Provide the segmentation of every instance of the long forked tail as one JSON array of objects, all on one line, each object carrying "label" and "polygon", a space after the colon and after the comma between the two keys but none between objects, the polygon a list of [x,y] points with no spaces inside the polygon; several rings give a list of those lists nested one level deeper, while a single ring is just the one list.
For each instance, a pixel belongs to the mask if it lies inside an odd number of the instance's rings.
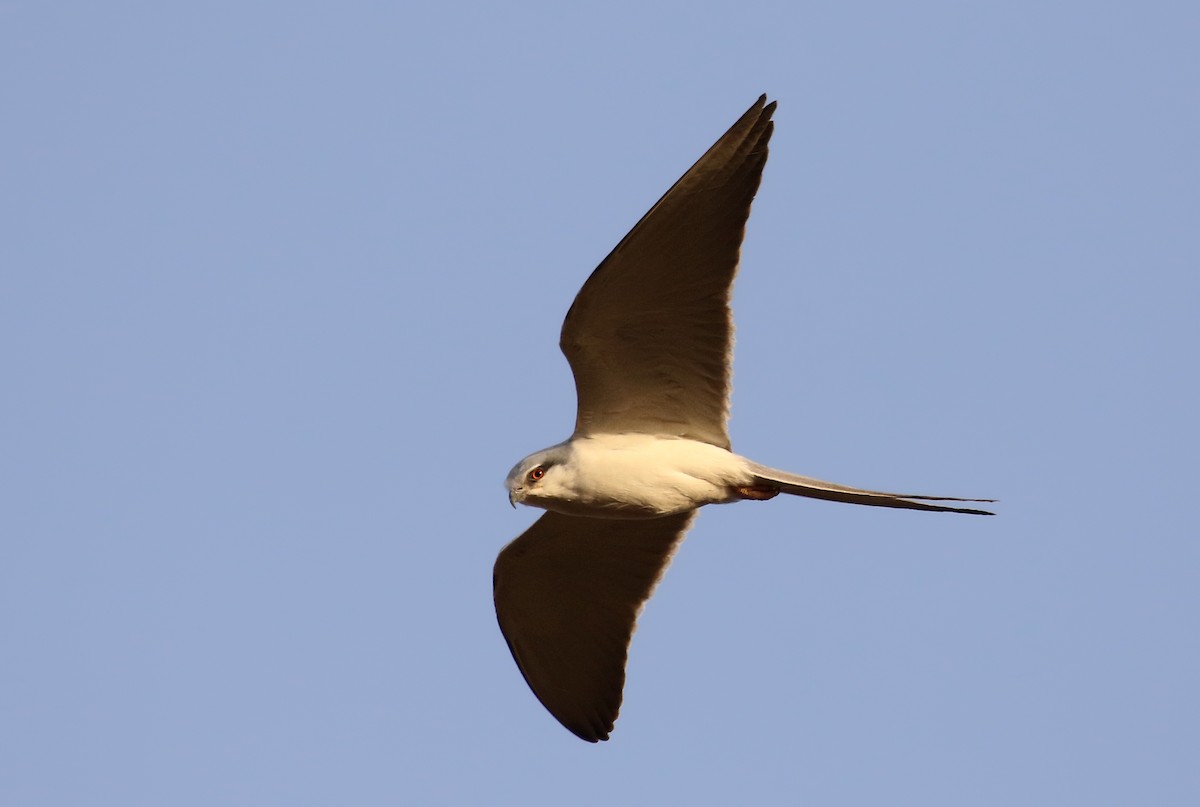
[{"label": "long forked tail", "polygon": [[756,483],[772,490],[806,497],[864,505],[941,512],[952,512],[982,515],[995,515],[989,511],[979,509],[930,504],[926,503],[932,501],[979,502],[992,502],[996,500],[891,493],[859,489],[808,477],[796,475],[750,462],[751,471],[755,474]]}]

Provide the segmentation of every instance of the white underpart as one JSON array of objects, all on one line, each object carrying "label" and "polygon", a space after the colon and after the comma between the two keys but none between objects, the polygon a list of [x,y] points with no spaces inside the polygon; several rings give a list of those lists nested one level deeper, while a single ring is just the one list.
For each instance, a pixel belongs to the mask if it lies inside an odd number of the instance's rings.
[{"label": "white underpart", "polygon": [[752,484],[754,479],[747,460],[726,450],[707,443],[679,438],[639,434],[613,434],[571,439],[569,458],[550,469],[542,483],[527,492],[526,503],[568,514],[618,518],[645,518],[684,512],[706,504],[731,502],[740,498],[732,494],[731,488]]}]

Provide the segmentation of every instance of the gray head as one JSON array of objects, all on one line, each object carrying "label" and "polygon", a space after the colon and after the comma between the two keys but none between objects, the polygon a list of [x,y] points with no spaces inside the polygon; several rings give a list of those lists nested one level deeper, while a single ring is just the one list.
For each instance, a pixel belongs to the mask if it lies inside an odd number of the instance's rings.
[{"label": "gray head", "polygon": [[534,453],[524,458],[513,467],[506,478],[506,486],[508,490],[510,503],[515,507],[517,503],[536,504],[539,499],[553,498],[562,466],[570,459],[571,449],[565,442]]}]

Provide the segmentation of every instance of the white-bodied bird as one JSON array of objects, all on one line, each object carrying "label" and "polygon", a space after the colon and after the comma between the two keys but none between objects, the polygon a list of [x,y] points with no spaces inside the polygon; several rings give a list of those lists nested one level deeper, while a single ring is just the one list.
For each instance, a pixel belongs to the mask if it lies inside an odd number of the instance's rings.
[{"label": "white-bodied bird", "polygon": [[698,508],[707,504],[769,499],[781,493],[873,506],[990,515],[987,511],[929,503],[935,501],[989,501],[862,490],[771,469],[731,452],[727,431],[732,328],[729,301],[745,227],[767,157],[775,105],[762,96],[662,197],[591,274],[566,315],[559,342],[574,374],[578,400],[576,427],[570,439],[522,459],[506,477],[510,502],[532,505],[549,511],[500,552],[494,568],[494,596],[498,622],[519,668],[539,701],[570,731],[590,742],[608,739],[620,708],[628,648],[639,612],[664,571]]}]

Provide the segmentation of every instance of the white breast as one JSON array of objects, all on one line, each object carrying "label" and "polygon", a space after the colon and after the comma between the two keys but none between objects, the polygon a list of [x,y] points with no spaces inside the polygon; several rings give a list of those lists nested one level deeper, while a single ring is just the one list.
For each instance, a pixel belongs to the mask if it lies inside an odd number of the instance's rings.
[{"label": "white breast", "polygon": [[750,483],[751,477],[744,459],[716,446],[691,440],[643,435],[599,435],[571,441],[571,459],[563,467],[555,502],[541,505],[570,514],[630,518],[656,517],[691,510],[706,504],[734,501],[729,488]]}]

